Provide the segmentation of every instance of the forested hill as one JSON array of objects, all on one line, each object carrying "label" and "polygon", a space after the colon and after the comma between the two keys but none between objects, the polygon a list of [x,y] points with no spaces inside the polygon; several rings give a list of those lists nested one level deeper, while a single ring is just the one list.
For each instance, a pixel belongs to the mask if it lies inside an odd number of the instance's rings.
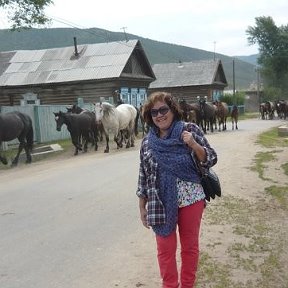
[{"label": "forested hill", "polygon": [[[214,59],[214,57],[222,61],[229,86],[225,89],[232,89],[233,85],[233,58],[228,56],[203,50],[184,46],[157,41],[131,34],[119,32],[113,32],[106,30],[95,28],[86,29],[66,28],[50,28],[46,29],[33,29],[20,31],[0,30],[0,51],[25,50],[33,50],[72,46],[74,46],[73,37],[77,37],[77,44],[89,44],[136,39],[139,39],[152,66],[157,63],[186,62],[195,60]],[[251,83],[256,81],[255,65],[241,60],[239,55],[239,58],[235,58],[235,87],[237,90],[242,89],[248,89]]]}]

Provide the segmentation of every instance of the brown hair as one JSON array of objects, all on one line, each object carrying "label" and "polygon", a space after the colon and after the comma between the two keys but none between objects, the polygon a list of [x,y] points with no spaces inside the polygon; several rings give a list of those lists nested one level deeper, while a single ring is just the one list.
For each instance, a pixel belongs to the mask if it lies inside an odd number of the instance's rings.
[{"label": "brown hair", "polygon": [[154,125],[151,114],[150,112],[155,103],[159,101],[161,102],[165,102],[169,107],[171,111],[174,115],[174,119],[177,120],[181,120],[182,118],[182,111],[177,101],[170,93],[160,91],[158,92],[154,92],[150,94],[143,106],[142,113],[142,115],[144,120],[150,127]]}]

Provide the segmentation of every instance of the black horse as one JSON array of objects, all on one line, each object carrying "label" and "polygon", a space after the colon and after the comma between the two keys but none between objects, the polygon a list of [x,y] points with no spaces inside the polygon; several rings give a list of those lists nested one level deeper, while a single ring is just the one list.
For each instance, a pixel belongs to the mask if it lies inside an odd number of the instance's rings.
[{"label": "black horse", "polygon": [[[82,151],[87,152],[88,146],[88,142],[92,142],[95,146],[95,150],[98,150],[97,139],[90,136],[95,134],[92,131],[95,124],[95,120],[94,120],[86,113],[75,114],[67,112],[67,113],[60,111],[58,112],[54,112],[56,124],[56,130],[61,131],[62,124],[66,125],[71,137],[72,142],[75,147],[74,155],[78,155],[78,150]],[[83,140],[84,144],[82,149],[81,139]]]},{"label": "black horse", "polygon": [[[14,112],[9,112],[4,114],[0,114],[0,149],[3,141],[7,142],[11,141],[17,138],[19,141],[18,152],[16,156],[12,162],[12,166],[16,166],[19,160],[19,156],[24,148],[26,155],[26,163],[31,163],[32,159],[31,154],[33,146],[33,137],[34,133],[32,124],[32,120],[30,116],[26,114],[16,111],[12,111]],[[0,160],[5,166],[8,163],[6,157],[0,154]]]},{"label": "black horse", "polygon": [[278,100],[274,102],[275,109],[276,111],[279,119],[286,119],[288,116],[288,101],[286,100]]},{"label": "black horse", "polygon": [[[94,112],[86,109],[84,109],[75,104],[71,106],[73,107],[66,107],[67,111],[68,112],[76,114],[87,113],[91,118],[93,122],[92,123],[92,127],[91,132],[92,134],[90,138],[95,139],[96,144],[99,141],[103,141],[103,133],[106,137],[105,132],[105,131],[102,123],[96,123],[96,119],[95,114]],[[95,150],[97,150],[96,147],[95,145]]]}]

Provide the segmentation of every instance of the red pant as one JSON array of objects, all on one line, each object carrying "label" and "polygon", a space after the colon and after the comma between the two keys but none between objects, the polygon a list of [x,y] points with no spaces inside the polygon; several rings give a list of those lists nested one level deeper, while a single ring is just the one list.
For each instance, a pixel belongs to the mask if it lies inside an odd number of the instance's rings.
[{"label": "red pant", "polygon": [[[205,201],[200,201],[186,207],[179,208],[178,215],[178,228],[181,247],[181,274],[180,276],[181,288],[192,288],[195,281],[199,255],[199,233],[202,215]],[[177,239],[176,230],[166,237],[163,237],[156,235],[157,248],[158,252],[158,260],[162,282],[162,288],[175,288],[179,287],[177,266],[176,259]]]}]

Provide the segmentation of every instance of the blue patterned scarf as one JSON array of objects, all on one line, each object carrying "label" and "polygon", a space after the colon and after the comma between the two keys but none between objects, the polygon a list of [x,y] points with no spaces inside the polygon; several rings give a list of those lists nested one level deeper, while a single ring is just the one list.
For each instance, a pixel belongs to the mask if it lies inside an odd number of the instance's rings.
[{"label": "blue patterned scarf", "polygon": [[200,183],[200,181],[195,164],[192,160],[191,155],[191,151],[183,141],[181,135],[184,128],[184,122],[180,121],[174,121],[169,129],[167,135],[163,138],[158,137],[158,130],[155,126],[151,128],[148,135],[148,144],[153,156],[156,160],[158,164],[159,188],[159,196],[165,208],[166,219],[166,223],[161,225],[155,225],[152,227],[155,233],[161,236],[167,236],[176,228],[178,215],[178,202],[177,179],[178,178],[185,181]]}]

